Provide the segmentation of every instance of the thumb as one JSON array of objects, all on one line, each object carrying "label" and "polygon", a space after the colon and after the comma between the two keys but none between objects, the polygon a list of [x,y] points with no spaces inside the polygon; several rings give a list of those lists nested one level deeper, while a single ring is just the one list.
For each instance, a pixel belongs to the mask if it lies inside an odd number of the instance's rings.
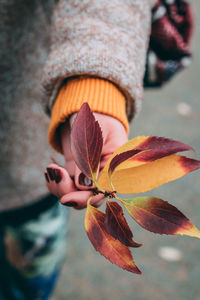
[{"label": "thumb", "polygon": [[93,182],[92,180],[85,176],[85,175],[76,165],[75,167],[75,184],[78,189],[82,190],[86,190],[90,189],[94,187]]}]

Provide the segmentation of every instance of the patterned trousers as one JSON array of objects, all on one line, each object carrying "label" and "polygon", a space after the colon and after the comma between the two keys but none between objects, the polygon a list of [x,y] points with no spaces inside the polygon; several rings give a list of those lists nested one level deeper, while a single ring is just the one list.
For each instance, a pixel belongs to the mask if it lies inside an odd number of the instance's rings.
[{"label": "patterned trousers", "polygon": [[0,213],[0,300],[48,300],[55,286],[62,265],[66,255],[66,247],[67,227],[69,216],[69,210],[65,207],[61,206],[58,199],[53,195],[50,194],[35,204],[22,208],[6,212]]}]

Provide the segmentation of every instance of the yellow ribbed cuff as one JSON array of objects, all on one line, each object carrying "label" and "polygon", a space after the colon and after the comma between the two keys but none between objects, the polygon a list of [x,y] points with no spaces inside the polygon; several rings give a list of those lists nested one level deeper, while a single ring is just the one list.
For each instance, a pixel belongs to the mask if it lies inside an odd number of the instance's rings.
[{"label": "yellow ribbed cuff", "polygon": [[49,125],[48,136],[48,140],[50,145],[59,153],[63,154],[60,137],[59,129],[59,125],[64,122],[73,113],[79,111],[83,103],[86,102],[88,103],[92,111],[104,114],[109,115],[119,120],[124,126],[128,135],[129,131],[129,124],[127,119],[126,110],[126,102],[125,98],[118,88],[115,85],[108,81],[103,79],[88,77],[83,78],[79,78],[68,80],[66,84],[61,89],[53,106],[51,114],[51,120]]}]

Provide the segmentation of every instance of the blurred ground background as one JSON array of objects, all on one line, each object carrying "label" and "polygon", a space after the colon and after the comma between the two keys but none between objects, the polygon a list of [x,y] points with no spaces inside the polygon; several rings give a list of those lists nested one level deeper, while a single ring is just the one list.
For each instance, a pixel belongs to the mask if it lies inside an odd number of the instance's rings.
[{"label": "blurred ground background", "polygon": [[[129,224],[133,231],[135,240],[144,244],[142,247],[132,251],[136,264],[142,271],[142,275],[135,275],[122,270],[109,262],[102,256],[94,250],[88,239],[84,230],[84,217],[85,211],[76,211],[71,208],[68,242],[68,251],[66,255],[66,261],[55,294],[55,300],[66,300],[70,299],[83,300],[106,300],[110,299],[121,300],[164,300],[168,299],[177,300],[200,300],[200,241],[194,238],[177,236],[172,237],[155,235],[139,227],[133,220],[129,218]],[[194,59],[192,64],[189,68],[178,75],[168,84],[162,90],[146,91],[144,95],[143,109],[139,116],[132,124],[130,138],[140,135],[153,135],[170,137],[192,145],[197,151],[197,155],[200,160],[200,40],[200,1],[193,1],[195,17],[195,37],[193,44]],[[176,206],[184,213],[200,228],[200,177],[198,170],[174,182],[169,183],[146,194],[163,198]],[[178,251],[177,258],[174,253],[162,256],[161,252],[164,247],[172,247]],[[190,106],[185,108],[179,103],[184,103]]]}]

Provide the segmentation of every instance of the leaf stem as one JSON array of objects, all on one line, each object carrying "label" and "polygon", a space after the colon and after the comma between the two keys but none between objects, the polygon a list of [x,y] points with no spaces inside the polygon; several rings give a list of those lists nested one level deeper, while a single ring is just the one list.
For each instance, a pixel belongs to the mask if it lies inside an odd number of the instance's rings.
[{"label": "leaf stem", "polygon": [[91,189],[91,190],[93,193],[93,195],[98,195],[96,194],[102,193],[105,197],[105,198],[109,197],[107,198],[115,198],[116,194],[116,191],[112,190],[114,191],[107,191],[101,188],[98,184],[96,180],[92,181],[94,182],[95,188]]}]

